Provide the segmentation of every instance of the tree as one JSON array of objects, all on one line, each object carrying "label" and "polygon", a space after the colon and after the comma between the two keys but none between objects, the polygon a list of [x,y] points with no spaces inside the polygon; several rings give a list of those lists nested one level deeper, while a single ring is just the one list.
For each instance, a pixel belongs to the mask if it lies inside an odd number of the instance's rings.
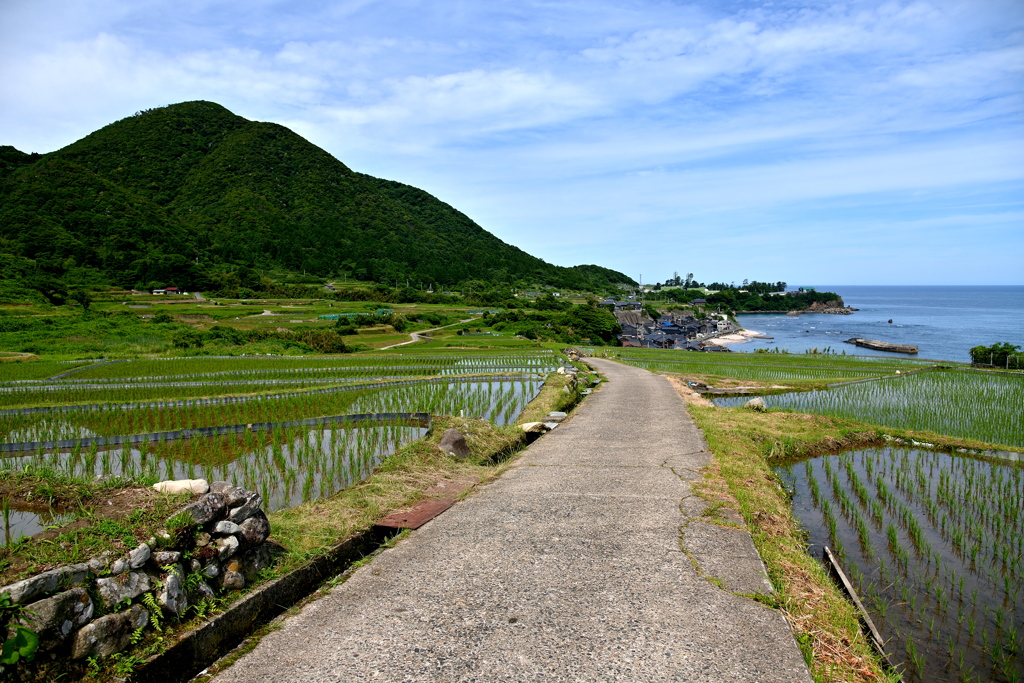
[{"label": "tree", "polygon": [[91,296],[84,290],[79,289],[70,294],[69,298],[82,306],[83,309],[88,310],[92,302]]},{"label": "tree", "polygon": [[971,358],[973,363],[981,365],[989,365],[997,367],[1009,367],[1013,365],[1020,368],[1021,357],[1020,346],[1011,344],[1007,342],[1001,342],[988,346],[979,345],[970,349]]},{"label": "tree", "polygon": [[201,348],[204,343],[203,334],[197,330],[189,328],[174,335],[172,339],[172,345],[177,348],[187,349],[194,348]]}]

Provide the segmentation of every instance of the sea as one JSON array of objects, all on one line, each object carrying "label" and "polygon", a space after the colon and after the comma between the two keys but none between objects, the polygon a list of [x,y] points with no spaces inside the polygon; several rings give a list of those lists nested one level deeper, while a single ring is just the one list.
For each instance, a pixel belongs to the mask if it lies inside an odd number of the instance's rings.
[{"label": "sea", "polygon": [[[759,348],[772,349],[779,348],[794,353],[803,353],[814,348],[849,354],[970,362],[969,349],[975,346],[1006,342],[1024,347],[1024,286],[869,286],[822,285],[813,287],[817,292],[837,292],[846,304],[859,310],[850,315],[804,314],[795,317],[784,314],[738,314],[737,319],[743,328],[761,332],[772,339],[758,339],[729,346],[733,352],[751,352]],[[915,356],[861,348],[844,342],[854,337],[918,346],[920,352]]]}]

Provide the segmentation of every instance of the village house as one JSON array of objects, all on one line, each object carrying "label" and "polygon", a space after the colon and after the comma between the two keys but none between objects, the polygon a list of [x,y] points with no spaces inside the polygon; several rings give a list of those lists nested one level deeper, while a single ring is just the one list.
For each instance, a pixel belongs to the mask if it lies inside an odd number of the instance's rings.
[{"label": "village house", "polygon": [[[676,316],[666,314],[653,321],[641,314],[640,321],[630,320],[623,320],[624,315],[620,317],[620,331],[618,338],[622,346],[637,348],[655,348],[704,351],[728,351],[723,347],[716,345],[711,340],[715,336],[733,331],[737,327],[729,320],[698,320],[691,316]],[[619,303],[608,299],[601,303]]]},{"label": "village house", "polygon": [[635,301],[617,301],[610,297],[609,297],[602,300],[599,305],[606,306],[613,306],[615,311],[633,310],[638,311],[642,310],[642,303]]}]

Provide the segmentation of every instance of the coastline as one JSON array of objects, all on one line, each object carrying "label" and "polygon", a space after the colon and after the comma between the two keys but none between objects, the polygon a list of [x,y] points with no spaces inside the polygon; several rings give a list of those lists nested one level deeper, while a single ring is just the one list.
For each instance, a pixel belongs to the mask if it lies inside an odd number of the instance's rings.
[{"label": "coastline", "polygon": [[763,336],[763,332],[743,329],[736,332],[734,332],[714,338],[713,343],[723,346],[748,342],[753,338]]}]

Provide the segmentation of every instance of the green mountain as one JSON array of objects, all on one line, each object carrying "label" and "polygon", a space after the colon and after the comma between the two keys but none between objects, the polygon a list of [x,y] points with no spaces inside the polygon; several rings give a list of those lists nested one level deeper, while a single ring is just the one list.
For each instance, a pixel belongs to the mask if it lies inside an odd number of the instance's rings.
[{"label": "green mountain", "polygon": [[53,278],[65,283],[105,282],[122,286],[145,286],[156,283],[203,289],[218,280],[218,275],[241,266],[303,271],[327,277],[344,273],[362,280],[452,283],[473,279],[497,282],[519,281],[595,291],[632,280],[623,274],[596,266],[559,267],[545,262],[499,240],[457,210],[420,189],[355,172],[323,150],[278,124],[247,121],[215,103],[196,101],[148,110],[115,122],[58,151],[43,155],[23,153],[11,147],[0,147],[0,278],[22,277]]}]

